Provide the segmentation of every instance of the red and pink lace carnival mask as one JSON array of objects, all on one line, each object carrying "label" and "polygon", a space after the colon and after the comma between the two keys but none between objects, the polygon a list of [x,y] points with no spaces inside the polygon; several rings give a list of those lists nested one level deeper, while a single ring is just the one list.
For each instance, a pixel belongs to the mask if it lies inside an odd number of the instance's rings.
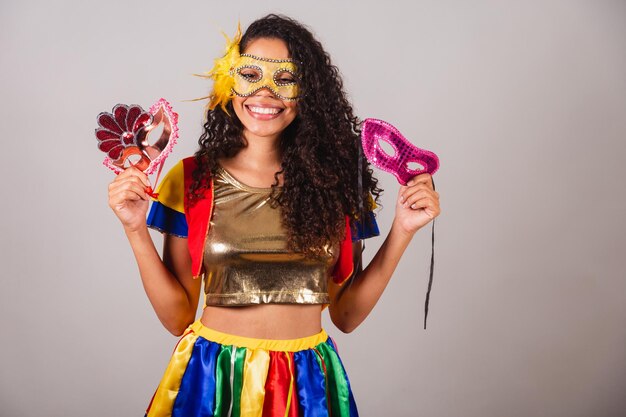
[{"label": "red and pink lace carnival mask", "polygon": [[[118,174],[132,165],[148,175],[157,172],[156,184],[165,160],[169,155],[177,141],[178,135],[178,114],[173,111],[169,102],[162,98],[146,111],[139,105],[116,104],[111,113],[101,112],[97,117],[97,122],[99,126],[94,132],[98,141],[98,148],[106,154],[103,164]],[[146,187],[147,194],[155,198],[157,197],[152,188]],[[156,134],[157,138],[152,144],[147,138]]]},{"label": "red and pink lace carnival mask", "polygon": [[[97,117],[97,122],[99,126],[94,132],[98,141],[98,148],[106,154],[103,164],[118,174],[130,166],[134,166],[149,175],[158,170],[171,152],[178,139],[178,114],[173,111],[169,102],[162,98],[146,112],[138,105],[132,105],[116,104],[111,113],[101,112]],[[148,140],[153,132],[162,132],[152,144]]]}]

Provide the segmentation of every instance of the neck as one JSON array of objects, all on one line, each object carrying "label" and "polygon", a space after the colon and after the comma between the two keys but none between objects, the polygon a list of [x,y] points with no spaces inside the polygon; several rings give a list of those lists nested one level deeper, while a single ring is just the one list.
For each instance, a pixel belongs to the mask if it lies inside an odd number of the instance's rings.
[{"label": "neck", "polygon": [[279,146],[280,139],[278,135],[270,137],[262,137],[254,135],[244,130],[244,136],[247,142],[247,146],[239,151],[233,159],[241,161],[245,161],[246,166],[254,169],[270,167],[280,167],[282,158],[281,152]]}]

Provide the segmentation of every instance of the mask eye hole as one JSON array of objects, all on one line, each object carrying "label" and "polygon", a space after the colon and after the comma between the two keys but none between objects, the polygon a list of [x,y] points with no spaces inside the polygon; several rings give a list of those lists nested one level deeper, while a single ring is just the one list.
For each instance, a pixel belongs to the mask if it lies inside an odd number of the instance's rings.
[{"label": "mask eye hole", "polygon": [[297,80],[294,74],[293,73],[289,71],[284,69],[279,69],[281,70],[276,71],[274,75],[274,80],[276,84],[280,86],[296,84]]},{"label": "mask eye hole", "polygon": [[405,164],[407,165],[407,169],[411,171],[420,171],[425,169],[425,167],[421,165],[421,164],[417,162],[412,161]]},{"label": "mask eye hole", "polygon": [[263,76],[263,72],[260,68],[252,66],[248,66],[237,69],[237,72],[241,78],[249,82],[257,82],[261,80]]},{"label": "mask eye hole", "polygon": [[379,138],[377,145],[384,153],[390,157],[394,157],[396,153],[394,148],[390,143],[385,140]]},{"label": "mask eye hole", "polygon": [[126,168],[130,168],[128,167],[134,166],[140,162],[142,158],[141,155],[135,154],[130,154],[123,162],[123,167]]}]

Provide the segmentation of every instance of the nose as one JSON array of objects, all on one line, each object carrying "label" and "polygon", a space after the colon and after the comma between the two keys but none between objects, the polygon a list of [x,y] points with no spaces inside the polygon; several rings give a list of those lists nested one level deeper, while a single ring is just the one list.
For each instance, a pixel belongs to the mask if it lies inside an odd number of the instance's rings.
[{"label": "nose", "polygon": [[272,90],[270,89],[268,85],[263,85],[260,89],[256,91],[254,95],[257,96],[267,97],[276,98],[276,96]]}]

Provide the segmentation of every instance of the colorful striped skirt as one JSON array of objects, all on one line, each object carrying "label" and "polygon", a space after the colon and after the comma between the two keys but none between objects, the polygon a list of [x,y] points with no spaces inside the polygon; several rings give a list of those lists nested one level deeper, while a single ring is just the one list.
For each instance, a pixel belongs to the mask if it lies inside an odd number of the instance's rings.
[{"label": "colorful striped skirt", "polygon": [[178,342],[164,375],[146,411],[146,417],[166,416],[179,417],[203,416],[230,417],[357,417],[358,413],[348,379],[334,342],[323,329],[316,335],[303,338],[284,340],[268,340],[235,336],[210,329],[197,320],[185,332]]}]

